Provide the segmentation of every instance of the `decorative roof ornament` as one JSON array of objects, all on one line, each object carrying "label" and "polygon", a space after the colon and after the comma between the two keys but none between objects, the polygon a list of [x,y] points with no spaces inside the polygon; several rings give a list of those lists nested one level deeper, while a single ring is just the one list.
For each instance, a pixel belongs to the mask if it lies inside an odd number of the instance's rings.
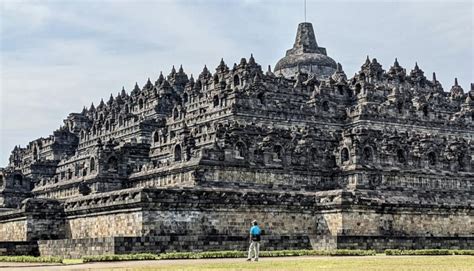
[{"label": "decorative roof ornament", "polygon": [[176,74],[176,70],[174,65],[173,64],[170,74],[171,78],[172,77]]},{"label": "decorative roof ornament", "polygon": [[397,58],[395,58],[394,64],[391,66],[387,73],[390,78],[395,79],[399,79],[397,80],[402,81],[405,79],[406,75],[405,69],[403,69],[400,65]]},{"label": "decorative roof ornament", "polygon": [[400,67],[399,63],[397,58],[395,58],[395,61],[393,66],[397,68]]},{"label": "decorative roof ornament", "polygon": [[109,99],[107,103],[108,106],[111,106],[113,104],[114,100],[113,94],[111,92]]},{"label": "decorative roof ornament", "polygon": [[379,63],[378,62],[376,58],[373,58],[371,63],[370,66],[370,71],[369,75],[373,77],[374,78],[381,79],[384,73],[384,71],[381,64]]},{"label": "decorative roof ornament", "polygon": [[416,61],[415,64],[414,70],[416,71],[420,70],[418,65]]},{"label": "decorative roof ornament", "polygon": [[364,78],[365,80],[370,79],[375,79],[379,80],[383,77],[384,71],[382,67],[378,62],[376,58],[373,58],[371,62],[369,56],[367,56],[366,60],[362,66],[361,67],[361,71],[360,69],[359,76],[360,78]]},{"label": "decorative roof ornament", "polygon": [[119,92],[118,94],[115,98],[114,100],[114,104],[122,104],[123,102],[121,96],[121,95]]},{"label": "decorative roof ornament", "polygon": [[144,89],[151,89],[153,88],[153,84],[151,82],[150,78],[148,77],[147,81],[143,88]]},{"label": "decorative roof ornament", "polygon": [[410,72],[410,76],[413,81],[423,83],[425,80],[426,82],[426,77],[424,76],[424,72],[420,69],[417,63],[416,61],[414,69]]},{"label": "decorative roof ornament", "polygon": [[450,98],[453,100],[458,100],[462,99],[464,95],[464,91],[462,87],[460,86],[459,86],[457,78],[455,78],[454,83],[450,91]]},{"label": "decorative roof ornament", "polygon": [[164,77],[162,71],[160,71],[160,73],[159,77],[155,83],[155,86],[158,86],[162,84],[164,80]]},{"label": "decorative roof ornament", "polygon": [[123,86],[121,91],[121,95],[123,99],[126,95],[126,92],[124,86]]},{"label": "decorative roof ornament", "polygon": [[105,104],[102,98],[101,100],[98,107],[96,108],[101,109],[105,107]]},{"label": "decorative roof ornament", "polygon": [[436,77],[436,73],[434,72],[433,72],[432,77],[432,81],[431,81],[433,88],[433,89],[442,94],[444,94],[443,88],[441,84],[437,79]]},{"label": "decorative roof ornament", "polygon": [[261,75],[258,71],[256,74],[255,72],[254,81],[255,82],[260,82],[261,80]]},{"label": "decorative roof ornament", "polygon": [[207,79],[212,78],[212,75],[209,71],[207,67],[207,65],[205,65],[200,75],[199,74],[199,79]]},{"label": "decorative roof ornament", "polygon": [[369,55],[367,55],[367,57],[365,61],[361,66],[361,70],[360,71],[365,73],[366,76],[367,74],[370,69],[371,62],[369,58]]},{"label": "decorative roof ornament", "polygon": [[160,86],[161,92],[161,94],[166,94],[170,92],[168,91],[172,89],[172,88],[168,80],[164,80]]},{"label": "decorative roof ornament", "polygon": [[131,93],[133,95],[137,95],[140,91],[140,89],[137,82],[136,81],[134,88]]},{"label": "decorative roof ornament", "polygon": [[337,63],[337,67],[335,72],[334,73],[330,78],[337,82],[342,82],[347,80],[347,77],[344,71],[343,70],[342,65],[339,63]]},{"label": "decorative roof ornament", "polygon": [[268,68],[266,74],[268,76],[273,76],[271,77],[275,76],[271,69],[271,65],[268,65]]},{"label": "decorative roof ornament", "polygon": [[216,67],[216,72],[219,73],[227,73],[229,70],[228,66],[225,63],[222,57],[221,60],[217,68]]},{"label": "decorative roof ornament", "polygon": [[256,64],[253,54],[250,55],[252,56],[250,56],[248,64],[252,66],[254,66]]}]

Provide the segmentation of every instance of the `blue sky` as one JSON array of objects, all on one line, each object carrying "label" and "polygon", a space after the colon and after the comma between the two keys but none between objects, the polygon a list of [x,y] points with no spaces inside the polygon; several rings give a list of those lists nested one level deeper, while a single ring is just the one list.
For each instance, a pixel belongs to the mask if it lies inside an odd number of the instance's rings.
[{"label": "blue sky", "polygon": [[[59,127],[68,113],[81,111],[82,107],[116,93],[124,86],[129,91],[136,81],[143,86],[149,77],[155,81],[161,71],[168,75],[172,66],[182,64],[187,73],[198,74],[206,63],[212,69],[216,67],[222,56],[229,66],[252,53],[263,67],[275,64],[293,44],[297,24],[303,20],[303,0],[285,1],[212,1],[16,1],[2,0],[0,6],[0,67],[1,71],[0,116],[0,166],[6,166],[11,149],[18,144],[24,146],[30,141],[41,136],[46,137]],[[473,33],[474,5],[472,1],[316,1],[307,0],[307,20],[313,23],[319,45],[327,48],[328,55],[341,63],[349,77],[359,70],[367,55],[377,58],[386,71],[397,56],[401,65],[411,71],[416,61],[428,77],[435,71],[444,88],[448,92],[456,76],[464,90],[468,91],[474,79]]]}]

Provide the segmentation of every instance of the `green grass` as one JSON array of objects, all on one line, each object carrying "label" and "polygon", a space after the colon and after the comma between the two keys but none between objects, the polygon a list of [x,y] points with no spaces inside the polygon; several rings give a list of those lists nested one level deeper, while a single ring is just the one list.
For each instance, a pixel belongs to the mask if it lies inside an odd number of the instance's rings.
[{"label": "green grass", "polygon": [[474,256],[474,250],[452,250],[453,254],[456,255],[469,255]]},{"label": "green grass", "polygon": [[[178,252],[164,253],[159,255],[153,254],[135,254],[113,255],[87,256],[82,258],[84,262],[120,261],[141,260],[153,260],[176,259],[196,259],[219,258],[244,258],[248,255],[246,251],[211,251],[209,252]],[[375,250],[282,250],[280,251],[261,251],[260,256],[263,257],[272,257],[295,256],[371,256],[376,255]]]},{"label": "green grass", "polygon": [[[337,271],[343,270],[352,271],[445,271],[461,271],[474,270],[474,258],[470,256],[418,256],[414,257],[404,256],[397,257],[377,256],[371,257],[321,257],[309,258],[305,257],[301,258],[264,258],[257,262],[247,262],[243,259],[229,259],[217,261],[196,260],[182,261],[176,263],[172,262],[162,263],[158,261],[154,262],[144,262],[141,266],[139,261],[132,266],[122,267],[118,263],[108,270],[137,270],[135,271],[156,270],[164,271],[171,270],[189,270],[193,271],[208,270],[281,270],[299,271],[312,270]],[[102,266],[100,270],[106,270]]]},{"label": "green grass", "polygon": [[0,256],[0,262],[22,262],[27,263],[25,262],[32,263],[62,263],[63,259],[60,257],[45,257],[25,256]]},{"label": "green grass", "polygon": [[[22,256],[0,256],[0,262],[19,262],[42,263],[52,263],[75,264],[95,262],[128,261],[153,260],[193,259],[228,258],[238,258],[243,259],[247,256],[247,252],[243,251],[211,251],[209,252],[175,252],[159,254],[144,253],[140,254],[126,254],[112,255],[86,256],[80,259],[65,259],[58,257],[44,257]],[[435,255],[439,256],[444,255],[454,260],[462,256],[464,256],[472,262],[474,258],[467,255],[474,255],[474,250],[456,250],[436,249],[414,250],[401,250],[393,249],[391,250],[386,250],[384,254],[378,254],[373,250],[293,250],[271,251],[261,251],[260,255],[263,259],[271,257],[298,256],[371,256],[378,255],[378,258],[382,258],[386,261],[391,258],[398,258],[396,257],[385,257],[385,255],[389,256],[430,255]],[[305,259],[300,259],[304,262],[309,260]]]},{"label": "green grass", "polygon": [[412,255],[474,255],[474,250],[459,250],[437,249],[430,249],[410,250],[390,249],[386,249],[388,250],[385,250],[385,254],[391,256]]},{"label": "green grass", "polygon": [[115,261],[121,261],[142,260],[158,260],[160,259],[159,255],[148,253],[145,253],[141,254],[122,254],[108,255],[92,256],[88,256],[82,257],[83,263],[92,262]]}]

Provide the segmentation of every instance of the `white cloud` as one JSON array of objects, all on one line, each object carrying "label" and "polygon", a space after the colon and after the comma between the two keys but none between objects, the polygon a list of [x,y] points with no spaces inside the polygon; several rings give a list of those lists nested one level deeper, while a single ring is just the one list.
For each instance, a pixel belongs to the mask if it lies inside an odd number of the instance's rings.
[{"label": "white cloud", "polygon": [[0,8],[1,8],[3,19],[2,18],[3,27],[8,28],[20,28],[26,31],[30,31],[42,27],[47,20],[52,16],[50,9],[46,6],[34,3],[21,1],[2,1]]}]

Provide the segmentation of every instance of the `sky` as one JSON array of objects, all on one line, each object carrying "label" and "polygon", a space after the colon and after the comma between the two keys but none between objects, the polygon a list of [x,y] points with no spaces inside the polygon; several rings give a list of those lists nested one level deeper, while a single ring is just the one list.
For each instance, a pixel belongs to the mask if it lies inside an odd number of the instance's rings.
[{"label": "sky", "polygon": [[[7,165],[10,152],[16,145],[24,146],[36,138],[46,137],[62,125],[62,120],[71,112],[78,112],[93,102],[97,105],[101,98],[107,99],[113,92],[115,96],[123,86],[129,92],[136,82],[143,87],[148,77],[156,81],[161,70],[166,76],[173,66],[182,65],[188,74],[199,74],[205,64],[212,70],[218,65],[221,58],[230,66],[253,53],[256,60],[262,67],[273,66],[293,44],[298,23],[304,21],[303,0],[260,0],[223,1],[219,0],[135,1],[113,0],[77,1],[28,1],[0,0],[0,167]],[[307,20],[313,24],[319,46],[326,47],[329,56],[341,63],[347,75],[351,77],[358,71],[368,55],[376,58],[387,71],[396,57],[404,68],[411,70],[417,61],[429,79],[434,71],[446,91],[450,90],[456,76],[464,91],[469,91],[470,83],[474,81],[473,25],[474,17],[474,1],[317,1],[307,0]]]}]

